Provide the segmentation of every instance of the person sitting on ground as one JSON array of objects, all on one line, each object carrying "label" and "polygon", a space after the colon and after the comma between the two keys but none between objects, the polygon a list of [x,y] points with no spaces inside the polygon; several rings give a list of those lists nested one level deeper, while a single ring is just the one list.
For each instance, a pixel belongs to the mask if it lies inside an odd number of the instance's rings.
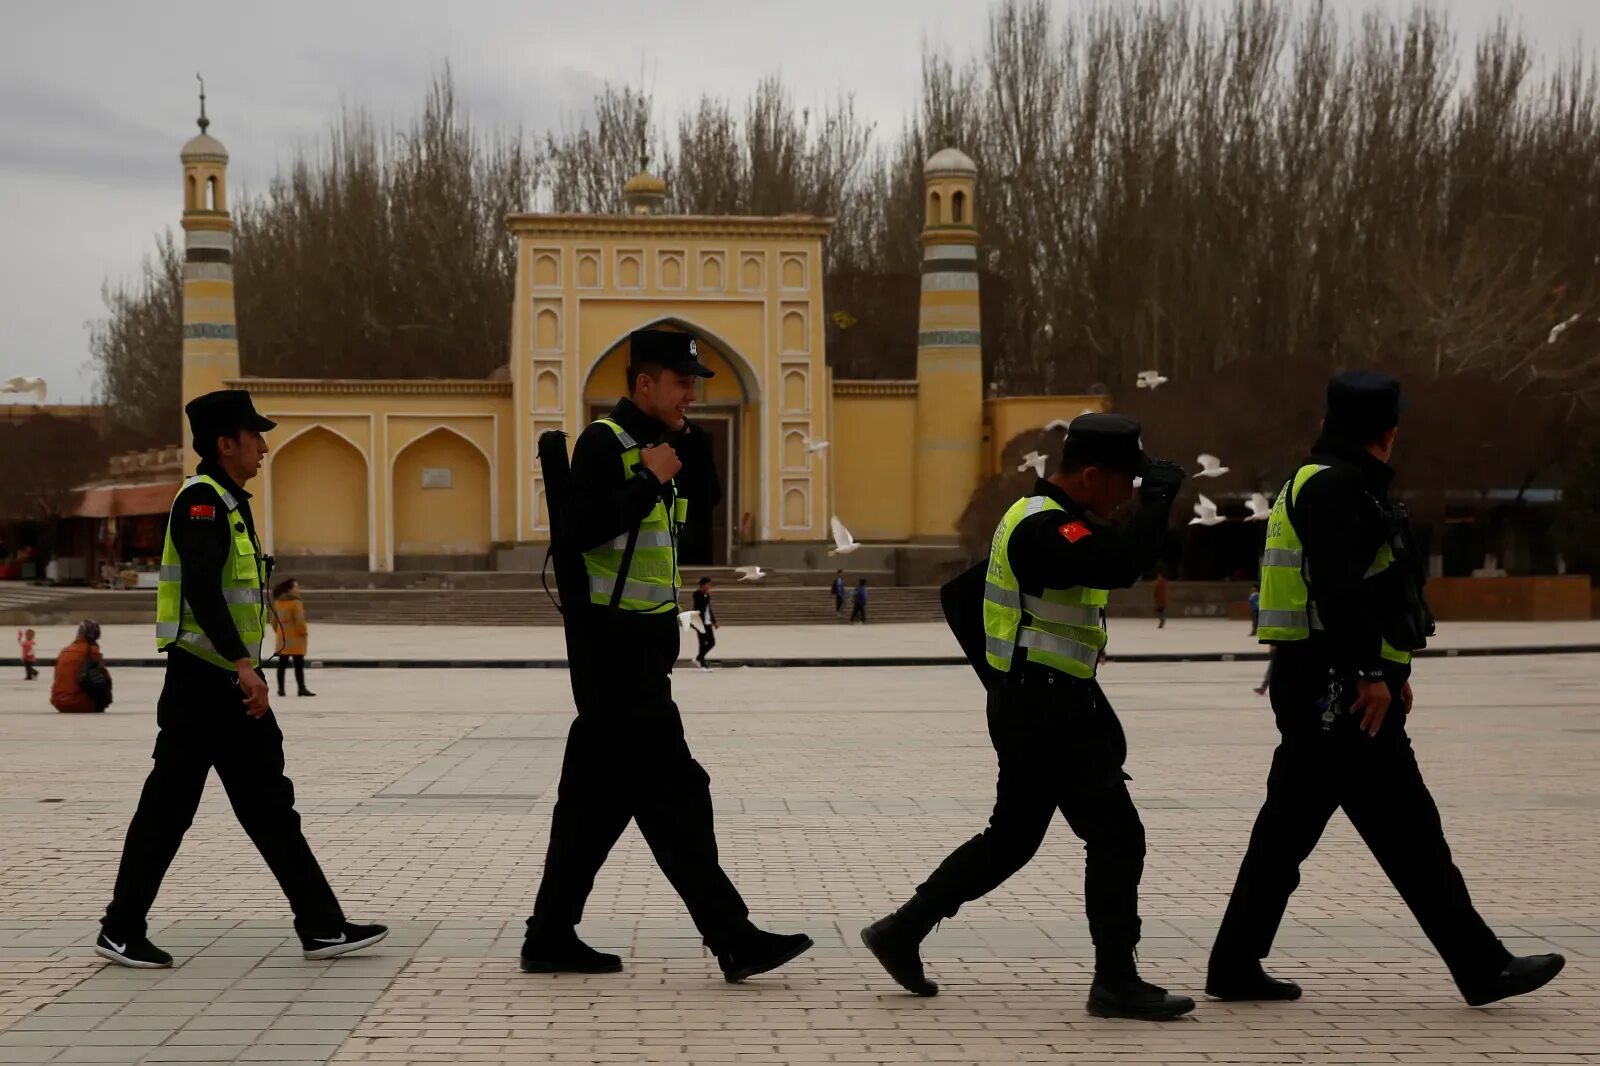
[{"label": "person sitting on ground", "polygon": [[112,703],[112,690],[110,674],[104,666],[98,642],[101,634],[101,626],[93,620],[85,620],[79,626],[75,639],[56,656],[50,704],[58,711],[66,713],[102,712]]}]

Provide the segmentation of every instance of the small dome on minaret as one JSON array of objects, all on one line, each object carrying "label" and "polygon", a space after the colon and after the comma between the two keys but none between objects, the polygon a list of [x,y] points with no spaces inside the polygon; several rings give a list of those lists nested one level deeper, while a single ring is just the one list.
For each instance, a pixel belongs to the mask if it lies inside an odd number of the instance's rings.
[{"label": "small dome on minaret", "polygon": [[221,142],[208,134],[209,120],[205,112],[205,96],[202,82],[200,97],[200,115],[197,121],[200,132],[184,144],[180,153],[180,160],[185,163],[198,162],[212,162],[226,164],[229,158],[227,150]]},{"label": "small dome on minaret", "polygon": [[977,172],[977,166],[971,158],[959,149],[948,147],[937,152],[926,160],[924,168],[924,177],[932,177],[938,175],[955,175],[974,176]]},{"label": "small dome on minaret", "polygon": [[666,181],[648,170],[648,156],[641,151],[640,170],[623,185],[622,198],[628,214],[659,214],[663,209],[667,194]]}]

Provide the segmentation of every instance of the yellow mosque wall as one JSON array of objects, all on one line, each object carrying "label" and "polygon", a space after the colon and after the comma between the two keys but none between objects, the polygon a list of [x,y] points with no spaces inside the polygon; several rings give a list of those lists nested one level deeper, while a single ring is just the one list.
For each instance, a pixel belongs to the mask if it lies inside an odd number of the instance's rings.
[{"label": "yellow mosque wall", "polygon": [[1041,429],[1052,421],[1060,419],[1069,421],[1081,414],[1109,410],[1110,398],[1105,395],[1064,395],[1056,396],[991,397],[985,400],[983,407],[984,437],[984,475],[988,476],[1001,472],[1004,447],[1018,435],[1026,431]]},{"label": "yellow mosque wall", "polygon": [[[510,415],[510,382],[465,380],[359,381],[243,378],[228,382],[229,387],[250,389],[257,409],[279,424],[267,437],[270,450],[263,469],[258,516],[265,550],[275,555],[338,557],[342,565],[394,570],[397,558],[454,555],[483,556],[494,544],[514,541],[516,470],[505,458],[514,454],[515,437]],[[435,486],[448,475],[449,487],[424,487],[424,469]]]},{"label": "yellow mosque wall", "polygon": [[833,431],[829,457],[833,465],[834,511],[858,540],[905,542],[913,538],[915,523],[915,480],[913,476],[917,382],[835,381],[833,385]]}]

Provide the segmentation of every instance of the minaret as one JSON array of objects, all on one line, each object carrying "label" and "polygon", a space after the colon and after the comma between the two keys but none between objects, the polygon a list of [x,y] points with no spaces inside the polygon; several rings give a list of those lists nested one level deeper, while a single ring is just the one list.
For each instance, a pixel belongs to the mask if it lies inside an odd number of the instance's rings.
[{"label": "minaret", "polygon": [[[207,133],[204,86],[201,81],[199,133],[183,146],[180,157],[184,167],[184,207],[181,224],[185,232],[183,291],[182,403],[223,387],[223,380],[240,376],[231,258],[233,238],[226,196],[227,151],[221,143]],[[189,429],[185,419],[179,440],[188,443]]]},{"label": "minaret", "polygon": [[638,215],[647,214],[652,215],[662,213],[666,199],[667,187],[663,179],[648,171],[648,153],[642,149],[640,155],[640,171],[623,185],[624,213]]},{"label": "minaret", "polygon": [[976,164],[960,150],[946,147],[925,162],[925,218],[918,335],[916,421],[914,537],[924,540],[950,540],[956,536],[956,524],[981,476],[983,396],[975,207]]}]

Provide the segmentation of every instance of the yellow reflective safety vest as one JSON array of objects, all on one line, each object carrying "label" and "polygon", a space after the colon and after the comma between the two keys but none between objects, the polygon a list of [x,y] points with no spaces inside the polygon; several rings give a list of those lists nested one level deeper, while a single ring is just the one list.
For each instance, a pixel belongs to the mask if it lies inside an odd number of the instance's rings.
[{"label": "yellow reflective safety vest", "polygon": [[1039,596],[1023,595],[1009,556],[1009,539],[1023,519],[1046,510],[1065,511],[1060,504],[1044,495],[1020,498],[1003,516],[993,537],[986,578],[983,610],[986,656],[989,665],[1001,673],[1009,673],[1018,656],[1077,678],[1094,678],[1099,656],[1107,641],[1102,612],[1109,596],[1106,590],[1078,586],[1066,589],[1043,589]]},{"label": "yellow reflective safety vest", "polygon": [[[641,614],[677,614],[677,593],[681,584],[677,556],[677,539],[687,518],[687,503],[683,495],[675,493],[671,510],[659,497],[638,528],[631,557],[626,562],[626,573],[622,573],[630,535],[626,533],[583,553],[591,602]],[[611,418],[600,418],[597,422],[610,428],[624,449],[621,458],[625,477],[631,477],[642,453],[637,441]]]},{"label": "yellow reflective safety vest", "polygon": [[[264,561],[242,517],[238,517],[239,501],[216,480],[203,474],[189,478],[180,486],[179,495],[198,483],[214,489],[227,513],[222,517],[230,533],[230,550],[222,570],[222,593],[232,620],[247,651],[252,667],[259,664],[268,606],[263,590],[265,580]],[[234,662],[221,656],[195,620],[182,594],[182,563],[171,536],[172,518],[169,514],[157,584],[156,646],[159,651],[178,643],[185,651],[222,668],[233,670]]]},{"label": "yellow reflective safety vest", "polygon": [[[1306,580],[1303,544],[1289,517],[1288,507],[1308,481],[1328,466],[1307,463],[1283,486],[1275,500],[1269,517],[1266,544],[1261,561],[1258,638],[1261,643],[1289,643],[1308,639],[1312,631],[1323,629]],[[1364,576],[1369,578],[1381,573],[1395,563],[1395,555],[1386,541],[1379,549]],[[1380,652],[1385,660],[1406,665],[1411,659],[1410,653],[1395,649],[1385,639]]]}]

